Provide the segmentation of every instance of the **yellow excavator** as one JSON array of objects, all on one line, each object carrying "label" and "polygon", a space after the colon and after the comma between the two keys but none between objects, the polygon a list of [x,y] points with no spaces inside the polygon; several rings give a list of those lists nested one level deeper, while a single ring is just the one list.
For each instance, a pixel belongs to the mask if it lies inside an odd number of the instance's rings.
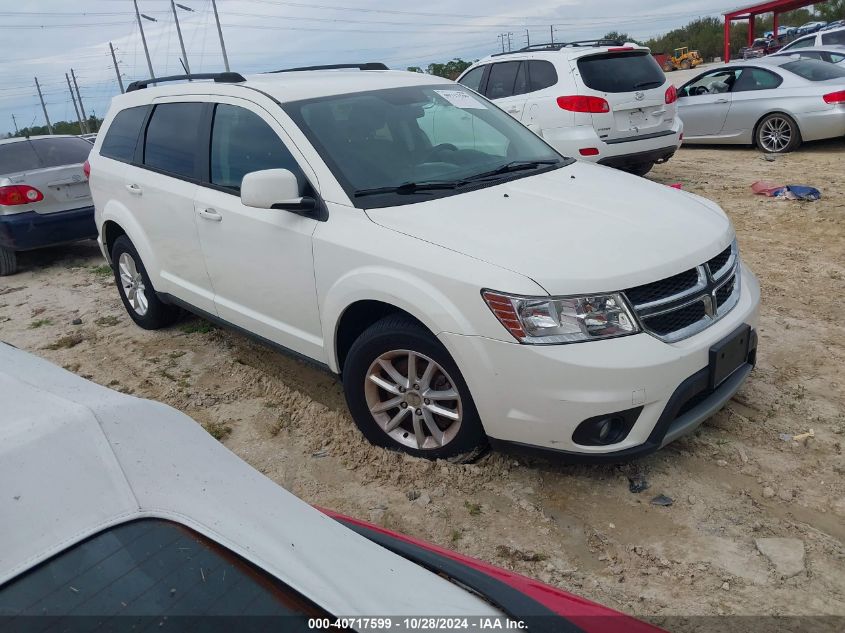
[{"label": "yellow excavator", "polygon": [[665,73],[679,69],[689,69],[694,68],[704,62],[698,50],[690,51],[687,47],[675,48],[673,56],[667,56],[663,64],[663,69]]}]

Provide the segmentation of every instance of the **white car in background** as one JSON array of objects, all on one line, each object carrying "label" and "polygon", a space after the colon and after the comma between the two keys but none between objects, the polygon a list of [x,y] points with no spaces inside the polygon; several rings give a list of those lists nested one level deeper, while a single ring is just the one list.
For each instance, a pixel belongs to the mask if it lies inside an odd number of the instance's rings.
[{"label": "white car in background", "polygon": [[817,32],[798,38],[786,45],[777,52],[781,53],[789,51],[793,51],[802,48],[811,48],[820,46],[841,45],[845,45],[845,27],[828,30],[818,30]]},{"label": "white car in background", "polygon": [[845,46],[839,45],[833,45],[831,46],[824,46],[809,48],[801,48],[790,51],[774,53],[770,57],[775,58],[789,56],[797,59],[801,58],[814,59],[836,64],[841,64],[845,63]]},{"label": "white car in background", "polygon": [[635,44],[602,40],[534,45],[517,51],[492,55],[476,62],[458,78],[458,82],[484,95],[540,136],[562,154],[644,175],[657,163],[668,161],[680,146],[683,135],[683,123],[677,115],[675,89],[647,48]]},{"label": "white car in background", "polygon": [[165,405],[124,395],[90,382],[30,354],[0,343],[0,512],[3,528],[0,544],[0,621],[3,631],[141,631],[204,631],[421,630],[430,617],[452,617],[450,629],[478,627],[483,618],[507,629],[509,621],[522,621],[529,632],[606,631],[609,626],[637,633],[660,633],[659,629],[549,585],[369,523],[309,506],[246,464],[185,415]]},{"label": "white car in background", "polygon": [[740,258],[733,227],[723,211],[712,201],[613,170],[565,158],[516,120],[475,92],[439,77],[368,67],[302,70],[245,77],[234,73],[211,75],[217,82],[139,82],[113,101],[89,160],[101,249],[114,268],[117,290],[130,317],[141,327],[155,329],[174,323],[181,307],[298,354],[342,376],[348,407],[362,432],[371,442],[427,458],[473,458],[489,445],[542,448],[569,459],[618,461],[653,451],[697,427],[732,396],[754,366],[760,287]]}]

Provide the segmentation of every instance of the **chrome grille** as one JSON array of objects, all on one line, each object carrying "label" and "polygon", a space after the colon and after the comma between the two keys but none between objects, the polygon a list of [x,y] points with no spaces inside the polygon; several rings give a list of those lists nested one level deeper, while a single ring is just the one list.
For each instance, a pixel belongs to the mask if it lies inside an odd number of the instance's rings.
[{"label": "chrome grille", "polygon": [[694,268],[661,280],[629,289],[624,292],[646,332],[667,342],[674,342],[690,336],[706,328],[732,309],[738,301],[740,289],[738,250],[735,241],[726,249],[706,262]]}]

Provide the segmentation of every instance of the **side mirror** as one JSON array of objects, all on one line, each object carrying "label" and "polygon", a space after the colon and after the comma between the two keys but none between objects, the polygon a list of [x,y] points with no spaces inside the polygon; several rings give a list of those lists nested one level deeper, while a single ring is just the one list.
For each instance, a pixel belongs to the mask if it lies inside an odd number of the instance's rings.
[{"label": "side mirror", "polygon": [[297,179],[291,171],[284,169],[271,169],[252,172],[245,175],[242,181],[240,194],[242,205],[262,209],[279,209],[295,211],[309,211],[315,209],[317,205],[315,198],[301,196]]}]

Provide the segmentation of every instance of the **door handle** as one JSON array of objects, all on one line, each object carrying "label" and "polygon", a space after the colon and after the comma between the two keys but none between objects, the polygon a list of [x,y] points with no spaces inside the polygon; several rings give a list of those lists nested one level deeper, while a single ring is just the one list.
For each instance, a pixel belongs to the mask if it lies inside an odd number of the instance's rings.
[{"label": "door handle", "polygon": [[729,99],[725,98],[721,98],[714,101],[714,103],[720,104],[729,102]]},{"label": "door handle", "polygon": [[142,190],[140,186],[134,183],[126,185],[126,188],[131,194],[136,195],[140,195],[142,194]]},{"label": "door handle", "polygon": [[515,114],[519,112],[519,109],[514,107],[507,110],[508,113]]},{"label": "door handle", "polygon": [[216,210],[212,209],[202,209],[198,211],[199,216],[206,220],[217,222],[222,221],[222,217]]}]

